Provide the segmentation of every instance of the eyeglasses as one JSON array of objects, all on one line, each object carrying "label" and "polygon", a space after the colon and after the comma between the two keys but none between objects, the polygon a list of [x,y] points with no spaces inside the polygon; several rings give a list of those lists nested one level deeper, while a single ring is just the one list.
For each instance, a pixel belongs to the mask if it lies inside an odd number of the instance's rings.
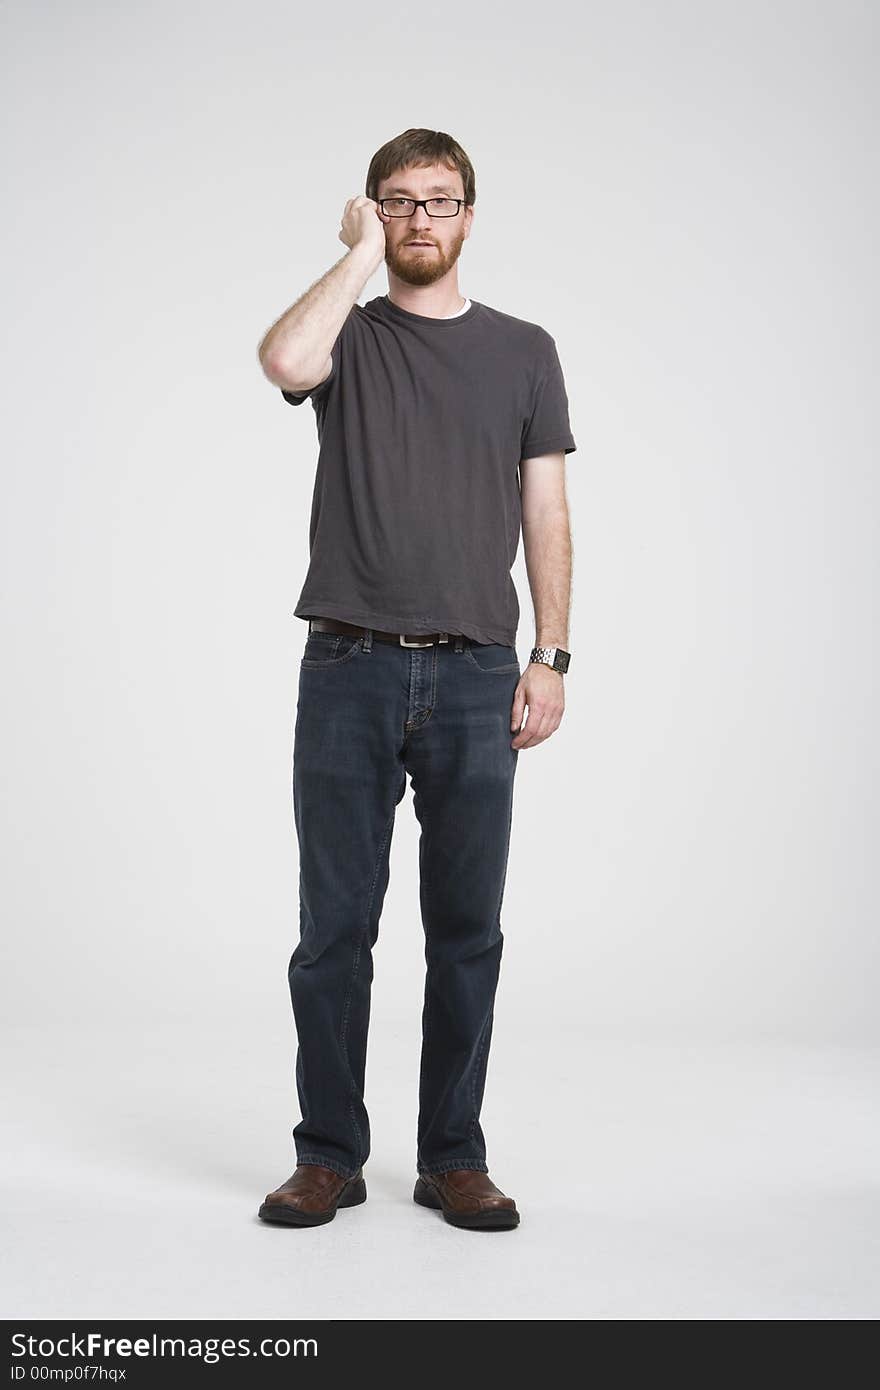
[{"label": "eyeglasses", "polygon": [[410,217],[419,206],[424,207],[429,217],[447,217],[456,216],[465,200],[446,197],[436,197],[426,200],[418,200],[400,197],[393,197],[378,200],[378,204],[385,215],[393,217]]}]

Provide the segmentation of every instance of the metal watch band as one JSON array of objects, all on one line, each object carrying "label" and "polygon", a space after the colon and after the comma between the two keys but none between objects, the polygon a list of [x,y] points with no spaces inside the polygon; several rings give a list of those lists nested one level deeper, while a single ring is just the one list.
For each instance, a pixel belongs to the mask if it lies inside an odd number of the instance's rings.
[{"label": "metal watch band", "polygon": [[534,662],[548,665],[563,674],[568,670],[570,662],[570,653],[561,648],[555,647],[541,647],[537,646],[532,649],[529,659],[530,663]]}]

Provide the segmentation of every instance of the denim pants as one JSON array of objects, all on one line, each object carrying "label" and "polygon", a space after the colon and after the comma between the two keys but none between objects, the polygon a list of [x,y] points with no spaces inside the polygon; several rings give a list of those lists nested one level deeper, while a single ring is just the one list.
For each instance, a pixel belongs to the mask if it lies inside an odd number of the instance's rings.
[{"label": "denim pants", "polygon": [[289,984],[297,1035],[296,1080],[302,1119],[293,1129],[298,1163],[317,1163],[350,1178],[369,1157],[371,1138],[364,1093],[373,957],[388,880],[392,830],[409,772],[419,830],[420,905],[426,960],[415,1167],[421,1173],[467,1168],[487,1172],[486,1146],[480,1120],[503,943],[500,915],[507,870],[517,749],[512,749],[511,708],[521,671],[514,646],[449,641],[415,649],[373,638],[370,628],[359,636],[315,630],[307,635],[300,667],[293,761],[294,816],[299,846],[300,939],[289,962]]}]

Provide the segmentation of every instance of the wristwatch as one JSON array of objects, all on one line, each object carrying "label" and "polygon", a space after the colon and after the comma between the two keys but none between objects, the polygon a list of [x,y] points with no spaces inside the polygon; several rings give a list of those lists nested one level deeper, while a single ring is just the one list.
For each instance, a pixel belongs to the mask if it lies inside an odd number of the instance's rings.
[{"label": "wristwatch", "polygon": [[563,674],[568,670],[571,657],[570,653],[559,647],[534,647],[530,654],[529,663],[545,664]]}]

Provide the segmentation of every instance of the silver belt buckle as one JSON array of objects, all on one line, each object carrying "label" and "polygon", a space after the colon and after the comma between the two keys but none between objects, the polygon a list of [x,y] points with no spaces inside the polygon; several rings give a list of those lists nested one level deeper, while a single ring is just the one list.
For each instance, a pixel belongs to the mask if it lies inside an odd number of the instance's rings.
[{"label": "silver belt buckle", "polygon": [[433,641],[420,641],[408,642],[405,638],[405,634],[398,634],[400,644],[405,647],[413,647],[420,648],[429,646],[433,646]]}]

